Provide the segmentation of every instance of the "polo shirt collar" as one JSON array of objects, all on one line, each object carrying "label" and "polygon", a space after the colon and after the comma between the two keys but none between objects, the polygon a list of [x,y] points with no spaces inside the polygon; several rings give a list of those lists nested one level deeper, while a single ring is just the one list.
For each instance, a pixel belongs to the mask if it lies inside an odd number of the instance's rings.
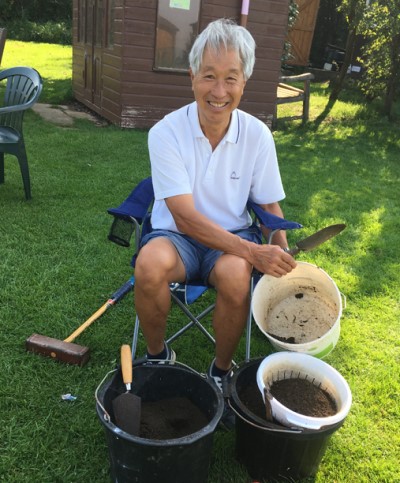
[{"label": "polo shirt collar", "polygon": [[[240,130],[240,121],[237,108],[232,113],[231,117],[231,121],[227,132],[222,141],[223,142],[230,142],[228,143],[236,144],[238,141]],[[187,115],[195,137],[198,138],[206,138],[201,128],[198,117],[198,113],[197,102],[192,102],[194,103],[189,104],[187,110]]]}]

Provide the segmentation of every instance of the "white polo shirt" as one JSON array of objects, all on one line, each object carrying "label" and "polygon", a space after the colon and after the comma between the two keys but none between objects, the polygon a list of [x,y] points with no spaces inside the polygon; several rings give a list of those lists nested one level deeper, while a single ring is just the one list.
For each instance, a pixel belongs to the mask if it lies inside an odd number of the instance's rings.
[{"label": "white polo shirt", "polygon": [[163,199],[176,195],[192,194],[196,209],[204,215],[227,230],[235,230],[250,226],[251,220],[246,208],[248,198],[259,204],[278,202],[285,197],[279,170],[274,142],[270,131],[266,125],[256,118],[238,109],[233,111],[229,128],[225,136],[214,151],[201,129],[198,118],[197,103],[194,102],[167,115],[149,131],[148,142],[155,198],[152,214],[152,228],[178,231],[175,223]]}]

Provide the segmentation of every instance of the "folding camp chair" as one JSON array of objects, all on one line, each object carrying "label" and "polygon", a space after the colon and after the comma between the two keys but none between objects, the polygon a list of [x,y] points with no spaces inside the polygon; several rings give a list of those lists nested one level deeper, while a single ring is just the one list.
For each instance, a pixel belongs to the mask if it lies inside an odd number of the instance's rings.
[{"label": "folding camp chair", "polygon": [[[130,247],[132,235],[134,235],[134,253],[131,264],[134,268],[142,237],[151,231],[151,207],[154,200],[154,194],[151,177],[141,181],[119,207],[109,209],[108,213],[114,216],[108,239],[123,247]],[[199,282],[191,282],[190,284],[174,283],[170,285],[171,298],[179,307],[189,320],[183,327],[166,340],[168,345],[194,326],[201,331],[209,341],[215,344],[215,340],[211,333],[207,330],[201,322],[215,307],[214,302],[198,315],[194,314],[190,307],[202,295],[210,288]],[[299,223],[286,220],[266,212],[250,200],[248,206],[249,211],[253,212],[258,222],[271,230],[267,243],[271,243],[274,234],[280,230],[296,229],[303,227]],[[246,361],[250,359],[251,332],[252,316],[250,308],[247,320],[246,339]],[[132,345],[132,355],[135,359],[140,325],[137,315],[136,317]],[[251,281],[250,291],[251,295],[260,274],[254,271]]]}]

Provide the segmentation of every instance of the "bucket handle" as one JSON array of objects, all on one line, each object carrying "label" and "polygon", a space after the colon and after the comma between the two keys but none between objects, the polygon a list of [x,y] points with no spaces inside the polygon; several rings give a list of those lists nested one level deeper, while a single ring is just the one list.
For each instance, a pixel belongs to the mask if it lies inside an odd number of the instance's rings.
[{"label": "bucket handle", "polygon": [[341,297],[342,297],[342,301],[343,309],[344,311],[347,307],[347,300],[345,294],[344,294],[341,292],[339,292]]},{"label": "bucket handle", "polygon": [[[95,396],[96,402],[100,408],[103,412],[103,417],[106,422],[109,423],[111,422],[111,418],[109,414],[100,401],[98,395],[100,388],[109,377],[119,369],[117,368],[108,372],[101,381],[97,387],[95,391]],[[170,363],[163,361],[164,365],[166,364],[171,365],[180,366],[201,377],[206,379],[205,375],[198,372],[194,369],[187,365],[181,362],[177,361]]]},{"label": "bucket handle", "polygon": [[98,394],[100,388],[109,376],[113,373],[117,371],[117,369],[115,369],[108,372],[101,381],[97,387],[95,391],[95,396],[96,402],[103,412],[103,417],[106,422],[109,423],[111,422],[111,418],[109,414],[101,403],[99,399]]},{"label": "bucket handle", "polygon": [[277,427],[276,428],[272,427],[264,426],[259,425],[249,420],[244,418],[233,406],[230,401],[230,399],[227,399],[228,404],[230,408],[235,414],[236,416],[240,418],[248,424],[258,429],[260,429],[264,431],[268,430],[269,431],[280,433],[288,433],[300,434],[303,432],[302,429],[298,428],[293,428],[281,429]]}]

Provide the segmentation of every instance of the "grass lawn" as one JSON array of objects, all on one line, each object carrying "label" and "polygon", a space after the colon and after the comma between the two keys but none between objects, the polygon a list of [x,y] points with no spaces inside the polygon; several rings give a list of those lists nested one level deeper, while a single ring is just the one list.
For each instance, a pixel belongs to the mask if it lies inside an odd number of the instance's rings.
[{"label": "grass lawn", "polygon": [[[149,174],[146,131],[120,129],[113,126],[99,127],[85,121],[76,121],[72,128],[63,128],[45,122],[31,111],[26,114],[25,135],[32,181],[32,201],[25,202],[21,177],[15,158],[6,156],[5,184],[0,186],[0,313],[2,328],[0,335],[0,423],[1,431],[0,480],[8,483],[109,482],[107,446],[95,408],[94,391],[107,372],[116,367],[120,345],[131,341],[134,314],[131,294],[126,297],[79,337],[76,342],[90,347],[93,357],[83,369],[24,352],[24,340],[34,332],[63,340],[109,299],[110,295],[130,277],[130,251],[111,244],[107,239],[111,218],[105,210],[119,204],[138,181]],[[367,105],[354,93],[346,92],[329,113],[321,117],[327,103],[328,86],[312,84],[310,124],[302,128],[296,121],[274,133],[287,197],[282,204],[286,217],[301,222],[305,228],[289,234],[290,244],[329,224],[346,222],[346,231],[314,251],[299,255],[298,259],[321,266],[335,281],[348,303],[341,320],[341,336],[335,349],[325,360],[344,376],[352,389],[353,405],[343,427],[332,436],[316,477],[309,482],[399,482],[400,435],[400,341],[400,267],[398,251],[400,244],[400,125],[381,118],[375,105]],[[63,103],[70,87],[71,50],[67,47],[7,41],[2,68],[26,64],[29,57],[46,80],[42,101]],[[218,431],[215,435],[209,483],[251,483],[247,473],[235,460],[235,434]],[[173,344],[179,360],[204,373],[214,352],[200,334],[192,333]],[[252,343],[252,357],[266,356],[273,348],[255,328]],[[235,355],[238,362],[244,359],[244,340]],[[69,392],[77,397],[75,401],[63,401],[60,396]],[[180,321],[174,308],[169,326]],[[31,49],[38,49],[37,57],[31,55]]]},{"label": "grass lawn", "polygon": [[28,66],[34,68],[41,74],[44,84],[44,88],[41,95],[40,102],[54,104],[61,103],[72,98],[72,48],[68,46],[29,42],[7,40],[5,46],[1,66],[2,69],[18,66]]}]

